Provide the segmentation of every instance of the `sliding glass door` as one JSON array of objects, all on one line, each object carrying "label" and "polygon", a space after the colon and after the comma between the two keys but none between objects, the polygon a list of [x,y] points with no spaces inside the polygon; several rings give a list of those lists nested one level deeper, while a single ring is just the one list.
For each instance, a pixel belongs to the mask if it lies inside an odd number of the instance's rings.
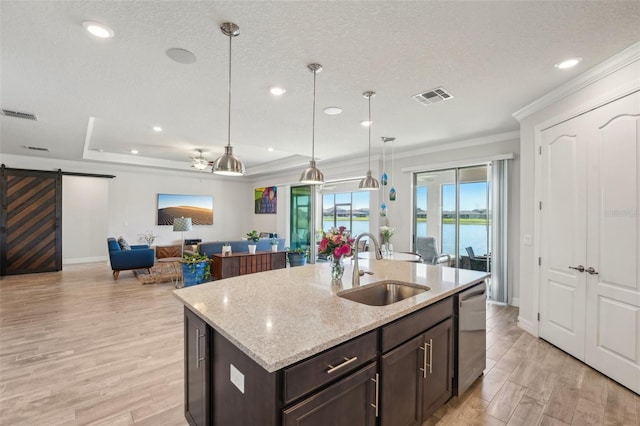
[{"label": "sliding glass door", "polygon": [[490,271],[491,235],[491,212],[490,208],[491,192],[491,165],[486,165],[416,173],[414,178],[415,198],[414,223],[415,235],[414,248],[419,248],[424,238],[432,239],[439,254],[446,254],[450,256],[450,265],[466,269]]}]

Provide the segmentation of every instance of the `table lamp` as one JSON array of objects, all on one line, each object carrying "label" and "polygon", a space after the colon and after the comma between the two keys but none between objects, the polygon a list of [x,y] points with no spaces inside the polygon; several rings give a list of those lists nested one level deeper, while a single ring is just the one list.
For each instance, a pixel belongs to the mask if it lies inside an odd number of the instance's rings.
[{"label": "table lamp", "polygon": [[174,218],[173,225],[173,232],[181,232],[181,258],[183,258],[184,252],[184,232],[192,230],[192,218],[187,218],[182,217],[178,218]]}]

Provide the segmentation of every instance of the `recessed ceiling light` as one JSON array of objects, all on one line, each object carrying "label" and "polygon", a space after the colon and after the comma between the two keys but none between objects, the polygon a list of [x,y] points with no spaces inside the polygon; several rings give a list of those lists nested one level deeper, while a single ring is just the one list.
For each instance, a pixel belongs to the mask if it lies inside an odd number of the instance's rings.
[{"label": "recessed ceiling light", "polygon": [[373,122],[374,121],[364,120],[360,122],[362,126],[367,127],[369,127]]},{"label": "recessed ceiling light", "polygon": [[106,25],[97,22],[91,21],[84,21],[82,25],[88,32],[97,37],[102,38],[110,38],[114,36],[114,31]]},{"label": "recessed ceiling light", "polygon": [[342,111],[342,109],[338,107],[327,107],[325,108],[324,108],[323,112],[328,115],[336,115],[341,113]]},{"label": "recessed ceiling light", "polygon": [[273,147],[269,147],[266,149],[270,152],[273,152],[274,150],[274,148]]},{"label": "recessed ceiling light", "polygon": [[138,154],[139,152],[139,151],[135,149],[131,149],[130,152],[132,154]]},{"label": "recessed ceiling light", "polygon": [[162,127],[158,126],[153,126],[152,129],[156,132],[161,132],[163,131]]},{"label": "recessed ceiling light", "polygon": [[270,93],[276,96],[280,96],[286,93],[286,89],[279,87],[273,87],[270,89]]},{"label": "recessed ceiling light", "polygon": [[579,57],[575,57],[563,61],[554,65],[556,67],[560,69],[567,69],[573,67],[583,60],[583,58]]}]

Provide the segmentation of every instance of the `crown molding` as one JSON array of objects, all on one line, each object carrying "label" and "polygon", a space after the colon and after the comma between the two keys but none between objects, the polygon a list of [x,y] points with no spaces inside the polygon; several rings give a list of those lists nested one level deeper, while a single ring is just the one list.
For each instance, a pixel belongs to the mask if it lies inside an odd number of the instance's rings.
[{"label": "crown molding", "polygon": [[559,87],[512,114],[513,117],[520,122],[525,118],[547,107],[572,94],[598,81],[640,59],[640,42],[637,42],[624,50]]}]

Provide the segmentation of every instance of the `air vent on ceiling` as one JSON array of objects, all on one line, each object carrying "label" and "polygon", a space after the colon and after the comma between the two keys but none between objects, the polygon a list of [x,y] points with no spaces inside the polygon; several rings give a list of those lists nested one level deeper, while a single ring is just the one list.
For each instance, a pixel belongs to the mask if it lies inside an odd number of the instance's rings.
[{"label": "air vent on ceiling", "polygon": [[49,152],[49,150],[48,148],[32,146],[24,146],[25,149],[37,151],[44,152]]},{"label": "air vent on ceiling", "polygon": [[420,93],[413,96],[414,99],[424,105],[428,105],[446,100],[453,99],[453,96],[441,87],[439,87],[432,90]]},{"label": "air vent on ceiling", "polygon": [[4,116],[12,117],[26,119],[30,120],[37,121],[37,117],[35,114],[31,113],[22,112],[5,109],[1,109]]}]

